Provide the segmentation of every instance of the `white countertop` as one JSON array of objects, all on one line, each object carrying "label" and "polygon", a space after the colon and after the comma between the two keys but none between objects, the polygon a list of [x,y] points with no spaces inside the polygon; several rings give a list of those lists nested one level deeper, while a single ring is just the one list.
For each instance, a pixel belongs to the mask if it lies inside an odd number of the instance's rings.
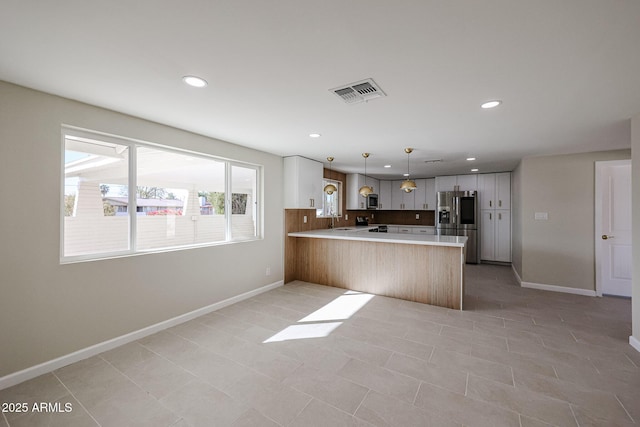
[{"label": "white countertop", "polygon": [[374,226],[385,225],[389,227],[394,227],[413,228],[428,228],[433,229],[437,228],[435,226],[425,225],[418,225],[398,224],[370,224],[370,226]]},{"label": "white countertop", "polygon": [[334,229],[322,229],[300,232],[287,233],[289,237],[320,238],[328,239],[349,240],[366,241],[375,242],[441,246],[458,247],[464,247],[468,238],[463,236],[446,236],[413,234],[377,233],[368,231],[369,229],[378,228],[374,225],[371,226],[349,227],[338,227]]}]

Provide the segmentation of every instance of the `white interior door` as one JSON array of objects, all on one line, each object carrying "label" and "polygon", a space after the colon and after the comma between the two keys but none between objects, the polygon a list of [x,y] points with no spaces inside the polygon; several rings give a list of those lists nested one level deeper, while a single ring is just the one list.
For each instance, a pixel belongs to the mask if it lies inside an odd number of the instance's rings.
[{"label": "white interior door", "polygon": [[604,294],[631,297],[632,258],[631,213],[631,160],[614,161],[596,162],[596,233],[595,237],[596,247],[596,291],[599,296]]}]

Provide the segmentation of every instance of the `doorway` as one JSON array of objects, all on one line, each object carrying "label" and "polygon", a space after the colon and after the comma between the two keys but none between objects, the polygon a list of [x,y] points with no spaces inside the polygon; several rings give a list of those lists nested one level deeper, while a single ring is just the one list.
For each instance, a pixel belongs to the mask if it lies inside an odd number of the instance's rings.
[{"label": "doorway", "polygon": [[631,228],[632,224],[631,205],[631,160],[620,160],[616,161],[598,161],[595,165],[595,244],[596,266],[596,292],[597,296],[610,295],[626,297],[631,297],[632,255],[632,241]]}]

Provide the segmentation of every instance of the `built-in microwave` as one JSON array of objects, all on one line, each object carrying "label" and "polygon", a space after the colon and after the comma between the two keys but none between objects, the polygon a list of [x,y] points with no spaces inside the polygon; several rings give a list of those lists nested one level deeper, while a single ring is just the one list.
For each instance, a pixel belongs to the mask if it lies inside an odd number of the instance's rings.
[{"label": "built-in microwave", "polygon": [[378,209],[379,204],[378,203],[378,194],[369,194],[366,199],[367,199],[367,209]]}]

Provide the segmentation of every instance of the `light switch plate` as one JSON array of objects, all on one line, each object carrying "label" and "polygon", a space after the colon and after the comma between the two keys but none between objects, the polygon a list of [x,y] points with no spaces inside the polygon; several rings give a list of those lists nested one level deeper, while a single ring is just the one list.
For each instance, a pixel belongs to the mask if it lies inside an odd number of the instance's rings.
[{"label": "light switch plate", "polygon": [[548,213],[546,212],[535,212],[534,217],[535,220],[548,220]]},{"label": "light switch plate", "polygon": [[303,223],[307,223],[307,216],[305,216],[307,215],[303,216]]},{"label": "light switch plate", "polygon": [[415,216],[417,221],[418,220],[420,219],[420,216],[417,212]]}]

